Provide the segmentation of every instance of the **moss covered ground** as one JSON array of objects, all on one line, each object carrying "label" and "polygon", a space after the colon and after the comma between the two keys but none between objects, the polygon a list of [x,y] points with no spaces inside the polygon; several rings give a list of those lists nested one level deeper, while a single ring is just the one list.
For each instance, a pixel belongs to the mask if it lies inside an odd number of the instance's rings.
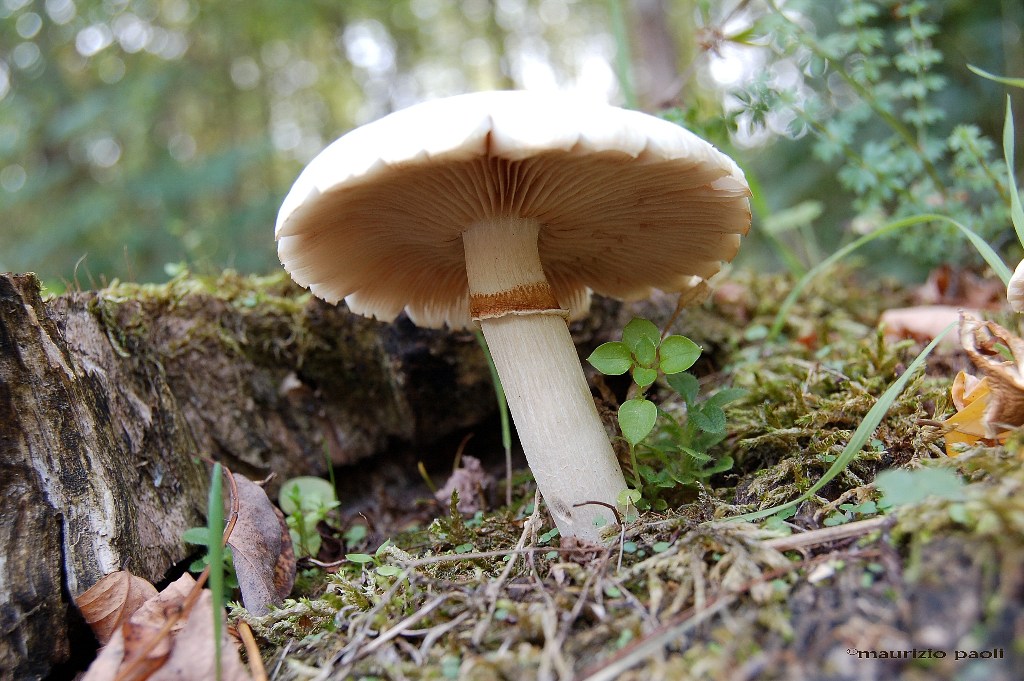
[{"label": "moss covered ground", "polygon": [[[733,272],[707,303],[686,313],[672,329],[697,341],[706,351],[694,370],[706,395],[728,385],[747,392],[728,406],[728,436],[710,453],[733,464],[705,480],[664,490],[662,511],[642,511],[601,549],[560,542],[525,470],[513,477],[513,499],[466,515],[424,496],[413,521],[390,527],[380,519],[335,510],[321,528],[335,539],[336,562],[303,561],[294,598],[253,625],[271,679],[385,678],[390,679],[1013,679],[1024,666],[1024,501],[1020,443],[1013,436],[1004,446],[971,448],[950,459],[938,423],[953,413],[949,385],[967,358],[944,344],[929,357],[926,370],[913,377],[859,455],[836,478],[794,509],[748,523],[733,517],[772,507],[803,495],[831,467],[866,414],[922,349],[916,341],[887,338],[876,326],[881,311],[908,303],[908,294],[895,285],[861,283],[850,273],[835,274],[812,285],[790,314],[779,339],[764,340],[773,316],[792,283],[788,278]],[[895,504],[876,485],[876,475],[888,469],[941,472],[955,488],[931,488],[933,478],[914,474],[901,484],[922,493]],[[287,295],[270,296],[266,281],[239,284],[231,299],[238,304],[292,306]],[[665,410],[679,409],[670,390],[654,394]],[[636,307],[658,324],[659,306]],[[622,390],[606,384],[605,396]]]}]

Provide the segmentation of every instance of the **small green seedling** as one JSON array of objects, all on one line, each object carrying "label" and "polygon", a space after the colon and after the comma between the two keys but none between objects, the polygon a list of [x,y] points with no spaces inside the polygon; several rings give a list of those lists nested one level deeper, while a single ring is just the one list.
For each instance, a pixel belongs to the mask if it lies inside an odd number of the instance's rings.
[{"label": "small green seedling", "polygon": [[[230,546],[226,546],[223,551],[222,562],[224,567],[225,579],[224,583],[227,590],[232,591],[238,588],[238,584],[233,563],[233,555]],[[209,530],[207,526],[188,528],[182,535],[183,542],[196,546],[209,547]],[[209,553],[205,552],[203,556],[193,561],[189,566],[189,571],[195,574],[201,573],[209,563]]]},{"label": "small green seedling", "polygon": [[[659,495],[659,491],[699,482],[732,466],[732,458],[724,457],[717,461],[706,452],[725,437],[726,419],[723,406],[745,394],[742,390],[726,389],[703,401],[698,401],[699,383],[693,375],[685,372],[699,359],[701,348],[690,339],[679,335],[662,336],[658,328],[649,320],[634,318],[623,329],[622,340],[602,344],[587,359],[603,375],[621,375],[629,372],[636,387],[634,397],[626,400],[618,409],[618,422],[622,436],[629,447],[635,489],[625,491],[636,494],[618,499],[628,516],[630,508],[664,508],[667,504]],[[687,416],[685,423],[681,423],[645,396],[659,376],[664,376],[667,384],[686,402]],[[660,432],[651,437],[660,416],[664,424]]]},{"label": "small green seedling", "polygon": [[878,503],[872,500],[869,500],[859,504],[849,503],[840,504],[838,511],[832,513],[824,519],[823,525],[827,527],[840,525],[851,521],[864,519],[878,514],[885,507],[880,507]]},{"label": "small green seedling", "polygon": [[324,479],[306,476],[294,478],[285,482],[279,493],[279,505],[285,514],[297,558],[314,557],[318,554],[321,544],[321,538],[316,526],[322,521],[326,519],[329,512],[340,505],[332,484]]},{"label": "small green seedling", "polygon": [[364,569],[372,569],[378,575],[385,577],[391,577],[399,575],[402,571],[402,568],[396,565],[386,563],[382,557],[388,548],[392,546],[390,538],[382,544],[373,554],[359,553],[351,553],[346,555],[345,558],[352,563],[360,566]]}]

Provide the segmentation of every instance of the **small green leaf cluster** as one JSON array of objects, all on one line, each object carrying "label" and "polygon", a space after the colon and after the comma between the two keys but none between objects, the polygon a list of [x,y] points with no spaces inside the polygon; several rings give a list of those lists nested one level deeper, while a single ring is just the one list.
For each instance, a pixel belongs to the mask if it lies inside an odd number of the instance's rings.
[{"label": "small green leaf cluster", "polygon": [[319,553],[322,541],[317,525],[326,519],[330,511],[338,507],[340,503],[337,499],[333,485],[326,480],[316,477],[304,476],[291,479],[285,482],[279,493],[279,505],[285,515],[295,552],[297,558],[314,557]]},{"label": "small green leaf cluster", "polygon": [[373,554],[359,553],[350,553],[345,556],[346,560],[364,569],[372,569],[374,573],[383,577],[393,577],[398,575],[402,572],[402,568],[396,565],[387,563],[385,559],[387,551],[392,545],[390,540],[386,540]]},{"label": "small green leaf cluster", "polygon": [[[204,547],[209,547],[209,527],[203,526],[189,528],[182,534],[182,538],[185,543]],[[230,546],[224,546],[223,560],[225,579],[225,587],[230,590],[238,589],[238,582],[233,563],[233,555]],[[203,556],[193,561],[189,566],[189,571],[195,574],[201,573],[209,563],[209,553],[205,551]]]},{"label": "small green leaf cluster", "polygon": [[475,530],[482,522],[482,513],[478,512],[471,518],[467,520],[458,509],[459,497],[458,491],[453,489],[449,502],[449,511],[447,515],[436,518],[428,528],[431,537],[441,543],[454,547],[457,553],[464,553],[474,550]]},{"label": "small green leaf cluster", "polygon": [[881,472],[876,478],[875,483],[882,495],[882,502],[887,506],[896,507],[919,503],[930,496],[953,501],[963,501],[965,493],[965,482],[955,471],[948,469],[923,467],[915,470],[894,469]]},{"label": "small green leaf cluster", "polygon": [[[703,401],[698,400],[699,382],[693,375],[686,372],[699,358],[702,348],[684,336],[672,335],[662,338],[659,329],[649,320],[634,318],[623,329],[622,340],[601,344],[586,360],[605,375],[630,374],[635,385],[635,395],[621,404],[617,415],[620,431],[629,448],[634,488],[620,495],[620,506],[667,508],[666,492],[682,485],[692,485],[732,466],[732,458],[726,457],[716,460],[706,452],[725,437],[726,423],[724,405],[740,396],[744,391],[726,389]],[[686,419],[682,422],[647,398],[647,392],[660,376],[664,376],[666,384],[682,398],[686,405]],[[663,426],[655,433],[659,415]]]},{"label": "small green leaf cluster", "polygon": [[858,504],[852,503],[844,503],[839,506],[839,510],[826,517],[823,521],[823,525],[829,527],[843,524],[856,520],[862,519],[873,516],[888,509],[891,505],[883,501],[879,501],[869,500]]}]

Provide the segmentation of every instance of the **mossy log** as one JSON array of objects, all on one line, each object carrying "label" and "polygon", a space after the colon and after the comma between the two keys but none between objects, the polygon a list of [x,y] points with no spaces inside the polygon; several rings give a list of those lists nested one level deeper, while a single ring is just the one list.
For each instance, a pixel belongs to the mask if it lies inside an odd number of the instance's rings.
[{"label": "mossy log", "polygon": [[[203,459],[214,459],[256,479],[274,471],[279,481],[295,475],[324,473],[326,451],[335,464],[344,466],[397,446],[420,447],[481,422],[495,411],[489,374],[473,335],[419,329],[405,321],[382,325],[319,302],[281,278],[257,279],[228,275],[209,281],[182,278],[161,286],[120,285],[98,291],[74,292],[44,302],[38,280],[32,274],[0,276],[0,678],[42,678],[71,656],[72,599],[105,574],[122,568],[156,582],[189,551],[180,539],[183,529],[203,523],[208,469]],[[593,338],[600,321],[581,331],[585,341]]]}]

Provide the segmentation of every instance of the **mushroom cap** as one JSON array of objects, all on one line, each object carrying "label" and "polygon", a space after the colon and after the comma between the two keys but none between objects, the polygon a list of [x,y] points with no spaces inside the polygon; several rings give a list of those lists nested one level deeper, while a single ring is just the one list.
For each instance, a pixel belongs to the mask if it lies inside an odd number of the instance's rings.
[{"label": "mushroom cap", "polygon": [[1019,313],[1024,312],[1024,261],[1021,261],[1015,269],[1007,286],[1007,300],[1012,310]]},{"label": "mushroom cap", "polygon": [[404,310],[417,325],[463,328],[471,324],[465,257],[461,234],[477,222],[496,216],[535,219],[540,225],[538,245],[542,266],[558,301],[574,317],[587,313],[590,291],[624,300],[645,299],[653,288],[668,292],[685,290],[718,272],[722,262],[731,260],[750,224],[749,190],[742,172],[730,158],[682,127],[646,114],[558,95],[519,91],[495,91],[456,96],[415,105],[353,130],[327,147],[305,167],[282,204],[275,228],[280,260],[294,280],[331,304],[344,298],[351,311],[389,321]]}]

